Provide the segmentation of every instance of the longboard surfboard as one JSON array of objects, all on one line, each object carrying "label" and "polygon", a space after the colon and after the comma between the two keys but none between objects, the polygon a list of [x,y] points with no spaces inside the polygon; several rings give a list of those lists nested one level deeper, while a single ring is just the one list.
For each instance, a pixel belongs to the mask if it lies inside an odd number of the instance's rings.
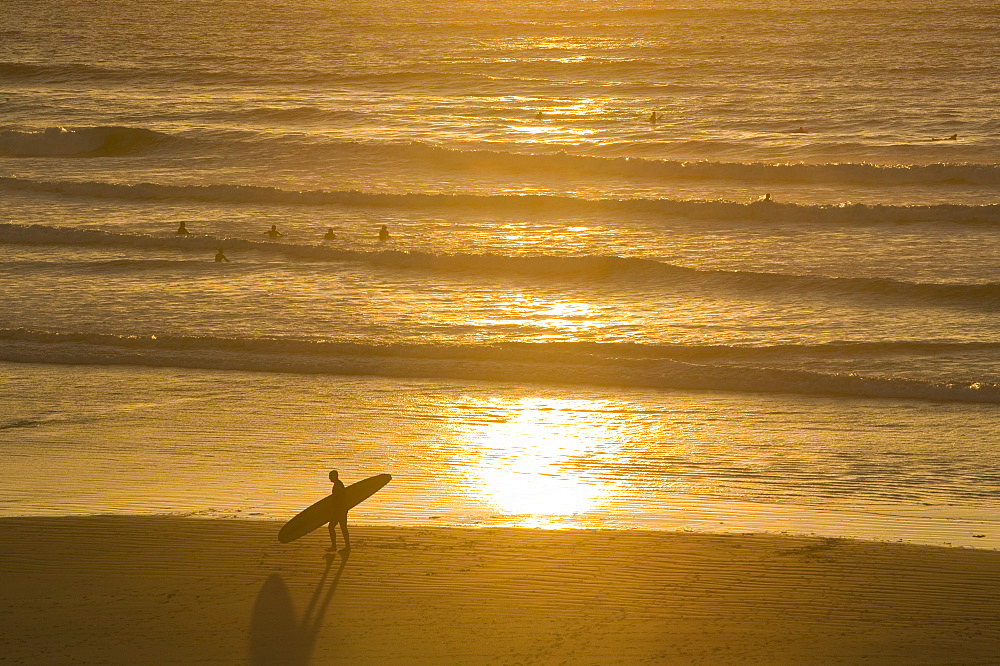
[{"label": "longboard surfboard", "polygon": [[[328,495],[302,511],[287,522],[279,532],[278,538],[280,542],[287,543],[297,539],[328,523],[333,516],[334,506],[332,495]],[[352,508],[369,497],[382,488],[392,479],[391,474],[380,474],[354,483],[345,488],[344,497],[347,510]]]}]

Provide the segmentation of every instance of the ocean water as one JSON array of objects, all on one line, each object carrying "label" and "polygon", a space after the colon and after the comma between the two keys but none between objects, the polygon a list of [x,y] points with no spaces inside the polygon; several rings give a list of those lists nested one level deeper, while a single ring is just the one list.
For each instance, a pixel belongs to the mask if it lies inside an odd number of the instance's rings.
[{"label": "ocean water", "polygon": [[0,20],[0,406],[0,514],[165,513],[284,519],[326,491],[325,470],[338,466],[347,480],[389,471],[396,480],[356,512],[361,523],[786,531],[1000,548],[1000,114],[1000,8],[991,0],[956,2],[573,2],[409,3],[270,0],[142,3],[6,0]]}]

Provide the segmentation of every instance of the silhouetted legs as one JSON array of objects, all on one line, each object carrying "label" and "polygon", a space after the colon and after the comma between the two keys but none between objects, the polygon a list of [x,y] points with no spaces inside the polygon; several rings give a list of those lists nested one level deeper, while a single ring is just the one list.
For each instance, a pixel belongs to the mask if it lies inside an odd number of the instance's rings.
[{"label": "silhouetted legs", "polygon": [[331,542],[331,551],[336,551],[338,542],[337,538],[336,529],[337,525],[339,525],[345,541],[345,547],[344,549],[349,551],[351,549],[349,533],[347,525],[347,519],[345,514],[345,516],[331,520],[328,525],[328,529]]},{"label": "silhouetted legs", "polygon": [[345,550],[349,551],[351,549],[349,533],[347,525],[346,515],[345,517],[340,523],[341,529],[344,537],[345,543]]}]

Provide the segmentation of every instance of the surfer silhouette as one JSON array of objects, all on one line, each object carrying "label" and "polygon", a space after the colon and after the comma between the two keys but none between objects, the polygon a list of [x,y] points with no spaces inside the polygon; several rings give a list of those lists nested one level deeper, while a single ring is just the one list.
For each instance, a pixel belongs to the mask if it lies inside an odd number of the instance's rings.
[{"label": "surfer silhouette", "polygon": [[224,255],[222,247],[220,248],[215,256],[214,260],[217,262],[223,262],[223,261],[227,262],[231,261]]},{"label": "surfer silhouette", "polygon": [[339,523],[344,539],[345,543],[344,551],[351,551],[349,532],[347,525],[347,513],[345,493],[345,485],[339,479],[338,471],[335,469],[330,471],[329,478],[333,485],[331,492],[331,496],[334,504],[333,515],[329,522],[328,527],[331,543],[331,551],[337,551],[337,542],[336,527]]},{"label": "surfer silhouette", "polygon": [[657,123],[660,119],[657,115],[656,111],[653,111],[649,119],[650,123]]},{"label": "surfer silhouette", "polygon": [[379,242],[386,242],[389,238],[389,232],[386,225],[382,225],[379,234]]},{"label": "surfer silhouette", "polygon": [[174,234],[181,235],[188,235],[190,232],[187,230],[185,221],[181,221],[177,230]]},{"label": "surfer silhouette", "polygon": [[326,240],[332,240],[336,239],[336,234],[334,233],[332,228],[328,228],[328,229],[323,238]]},{"label": "surfer silhouette", "polygon": [[535,118],[537,120],[541,120],[543,116],[543,112],[540,110],[539,110],[536,115]]},{"label": "surfer silhouette", "polygon": [[270,230],[264,233],[272,238],[282,237],[285,236],[276,230],[276,225],[272,225]]}]

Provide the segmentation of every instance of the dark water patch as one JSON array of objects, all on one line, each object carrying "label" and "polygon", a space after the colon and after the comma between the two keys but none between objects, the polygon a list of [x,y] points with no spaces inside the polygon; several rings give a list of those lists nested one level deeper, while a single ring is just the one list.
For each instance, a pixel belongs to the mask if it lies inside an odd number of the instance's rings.
[{"label": "dark water patch", "polygon": [[69,129],[62,127],[51,127],[35,131],[0,130],[0,155],[19,157],[115,156],[139,152],[159,144],[169,139],[167,134],[147,129],[115,126]]}]

